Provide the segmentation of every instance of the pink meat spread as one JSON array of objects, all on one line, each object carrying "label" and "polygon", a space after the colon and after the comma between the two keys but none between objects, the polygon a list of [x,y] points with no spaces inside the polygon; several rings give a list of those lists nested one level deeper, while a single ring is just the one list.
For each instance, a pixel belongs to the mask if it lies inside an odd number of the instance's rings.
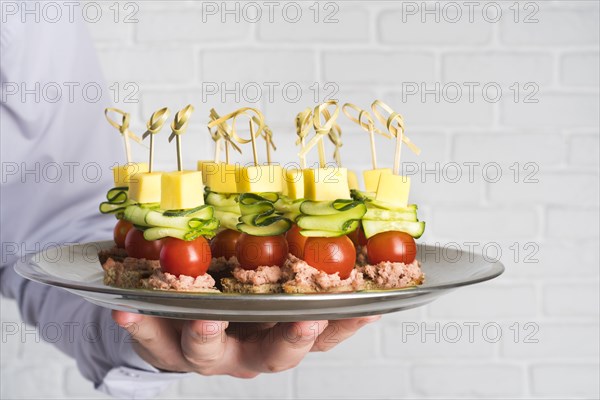
[{"label": "pink meat spread", "polygon": [[349,277],[345,279],[341,279],[338,273],[332,274],[328,274],[311,266],[304,261],[290,254],[289,255],[282,268],[283,275],[286,285],[290,285],[299,286],[317,292],[327,291],[328,289],[344,286],[350,286],[355,290],[362,290],[364,285],[363,274],[355,269],[352,270]]},{"label": "pink meat spread", "polygon": [[259,285],[276,283],[280,281],[283,275],[281,268],[278,266],[260,266],[255,270],[245,270],[238,265],[233,269],[232,274],[235,279],[242,283],[247,284]]},{"label": "pink meat spread", "polygon": [[142,287],[148,289],[166,290],[187,291],[201,291],[214,290],[215,280],[207,273],[194,278],[194,277],[183,275],[176,276],[167,272],[164,273],[157,269],[149,278],[142,280]]},{"label": "pink meat spread", "polygon": [[398,288],[402,288],[415,285],[422,283],[424,279],[424,275],[420,267],[419,262],[415,259],[412,263],[408,264],[397,262],[382,262],[375,265],[368,265],[359,266],[358,270],[363,273],[365,277],[371,280],[380,287],[387,289]]}]

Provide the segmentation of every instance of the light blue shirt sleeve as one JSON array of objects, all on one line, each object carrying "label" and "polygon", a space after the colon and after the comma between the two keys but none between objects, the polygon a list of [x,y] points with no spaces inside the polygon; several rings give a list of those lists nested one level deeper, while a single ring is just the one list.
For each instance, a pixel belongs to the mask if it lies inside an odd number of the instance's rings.
[{"label": "light blue shirt sleeve", "polygon": [[[1,252],[0,287],[3,296],[17,300],[23,321],[38,327],[53,324],[70,329],[54,345],[75,359],[83,376],[92,381],[99,390],[116,397],[131,398],[148,398],[156,395],[171,382],[188,374],[166,373],[160,372],[138,356],[124,330],[112,320],[110,310],[92,304],[75,295],[61,289],[32,282],[20,277],[12,268],[15,263],[24,262],[25,255],[51,244],[105,240],[110,237],[116,219],[98,214],[98,205],[113,182],[110,167],[117,161],[124,162],[118,134],[104,121],[103,110],[110,105],[110,96],[102,77],[96,54],[85,27],[67,19],[58,23],[22,23],[18,16],[4,21],[0,30],[0,42],[2,58],[0,72],[0,136],[2,171],[0,186],[1,220],[0,230],[2,246]],[[94,325],[101,334],[91,340],[84,335]],[[82,88],[101,87],[101,97],[97,98],[92,90],[84,94]]]}]

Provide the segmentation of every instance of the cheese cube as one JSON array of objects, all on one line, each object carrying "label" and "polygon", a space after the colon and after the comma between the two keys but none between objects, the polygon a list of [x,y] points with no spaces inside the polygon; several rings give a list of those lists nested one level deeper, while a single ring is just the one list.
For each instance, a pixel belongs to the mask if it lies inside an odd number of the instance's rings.
[{"label": "cheese cube", "polygon": [[348,177],[348,183],[349,189],[354,190],[359,190],[359,185],[357,176],[355,172],[350,170],[347,171]]},{"label": "cheese cube", "polygon": [[406,207],[408,204],[408,200],[410,189],[411,180],[410,177],[390,174],[381,174],[376,194],[376,200],[393,204],[402,207]]},{"label": "cheese cube", "polygon": [[122,187],[129,186],[130,182],[134,179],[136,174],[148,172],[149,168],[147,163],[129,163],[124,165],[119,165],[112,168],[114,180],[115,187]]},{"label": "cheese cube", "polygon": [[376,192],[379,182],[380,175],[385,174],[392,174],[391,169],[387,168],[377,168],[379,169],[364,170],[363,175],[365,186],[365,190],[368,192]]},{"label": "cheese cube", "polygon": [[161,195],[160,208],[166,210],[174,210],[194,208],[204,204],[204,188],[202,179],[202,175],[200,171],[174,171],[176,172],[163,173],[161,179]]},{"label": "cheese cube", "polygon": [[159,203],[161,200],[161,180],[162,172],[154,172],[148,173],[141,173],[136,175],[135,179],[131,181],[129,188],[129,198],[138,203]]},{"label": "cheese cube", "polygon": [[242,193],[255,192],[253,193],[266,192],[282,192],[283,188],[283,174],[282,167],[278,165],[257,165],[259,166],[238,167],[235,172],[237,184],[237,192]]},{"label": "cheese cube", "polygon": [[350,199],[350,193],[348,183],[347,169],[341,167],[333,166],[324,168],[312,169],[306,169],[303,171],[304,175],[304,196],[307,200],[318,201],[330,201],[338,199]]},{"label": "cheese cube", "polygon": [[283,194],[294,200],[303,198],[304,194],[304,182],[303,171],[299,169],[283,169],[284,173]]},{"label": "cheese cube", "polygon": [[209,187],[211,191],[221,193],[237,193],[236,170],[238,168],[236,165],[223,163],[217,163],[210,161],[198,161],[198,170],[202,171],[203,181],[205,186]]}]

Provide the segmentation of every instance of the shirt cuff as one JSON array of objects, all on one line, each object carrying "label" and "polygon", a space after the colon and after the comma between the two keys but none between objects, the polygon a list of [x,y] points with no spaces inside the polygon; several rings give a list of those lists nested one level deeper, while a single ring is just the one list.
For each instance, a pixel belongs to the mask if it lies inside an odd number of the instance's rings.
[{"label": "shirt cuff", "polygon": [[163,372],[142,359],[134,349],[132,343],[127,341],[121,343],[119,354],[124,363],[120,366],[112,369],[106,374],[101,383],[95,388],[115,398],[144,399],[155,397],[163,391],[173,382],[192,374],[192,373]]}]

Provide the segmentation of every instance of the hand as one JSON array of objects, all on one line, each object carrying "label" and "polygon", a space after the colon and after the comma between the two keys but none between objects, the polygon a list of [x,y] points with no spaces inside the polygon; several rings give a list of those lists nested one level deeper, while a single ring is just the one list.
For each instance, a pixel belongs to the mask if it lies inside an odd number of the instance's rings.
[{"label": "hand", "polygon": [[118,325],[127,330],[135,341],[134,348],[144,360],[159,369],[176,372],[194,372],[204,375],[229,375],[241,378],[252,378],[261,373],[279,372],[295,367],[309,351],[326,351],[353,335],[359,328],[380,318],[375,316],[341,320],[323,321],[308,321],[288,323],[233,323],[218,321],[186,320],[168,319],[113,310],[112,316]]}]

